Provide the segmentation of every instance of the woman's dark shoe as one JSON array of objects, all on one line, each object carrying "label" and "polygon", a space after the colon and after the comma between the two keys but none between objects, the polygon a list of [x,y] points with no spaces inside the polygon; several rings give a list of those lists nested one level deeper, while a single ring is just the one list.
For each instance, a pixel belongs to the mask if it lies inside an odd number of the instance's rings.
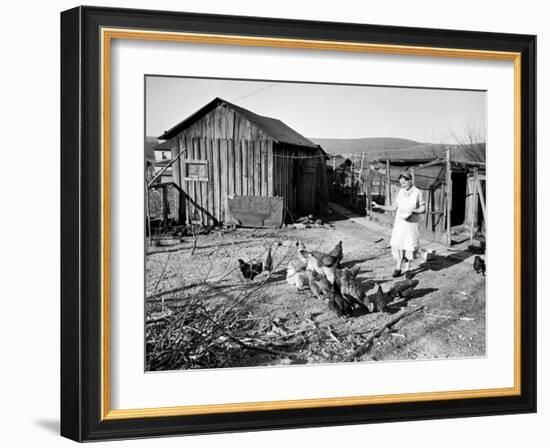
[{"label": "woman's dark shoe", "polygon": [[394,277],[395,278],[401,276],[402,274],[401,270],[397,269],[393,271],[392,277]]}]

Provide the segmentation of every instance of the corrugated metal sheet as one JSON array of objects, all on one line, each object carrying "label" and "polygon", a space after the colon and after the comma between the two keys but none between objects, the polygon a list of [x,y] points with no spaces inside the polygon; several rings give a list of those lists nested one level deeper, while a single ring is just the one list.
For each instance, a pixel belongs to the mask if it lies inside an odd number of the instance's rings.
[{"label": "corrugated metal sheet", "polygon": [[310,148],[318,149],[318,146],[288,126],[280,120],[269,117],[259,115],[246,109],[226,101],[220,98],[216,98],[190,116],[167,131],[159,138],[162,140],[167,140],[176,135],[182,130],[189,126],[220,105],[224,104],[230,107],[260,128],[276,142]]},{"label": "corrugated metal sheet", "polygon": [[369,156],[373,160],[383,161],[387,159],[392,163],[425,163],[440,158],[445,158],[447,148],[451,149],[451,161],[455,163],[461,163],[466,164],[471,163],[478,164],[482,164],[486,162],[486,148],[485,143],[477,143],[479,144],[463,145],[427,144],[400,149],[391,149],[372,152]]}]

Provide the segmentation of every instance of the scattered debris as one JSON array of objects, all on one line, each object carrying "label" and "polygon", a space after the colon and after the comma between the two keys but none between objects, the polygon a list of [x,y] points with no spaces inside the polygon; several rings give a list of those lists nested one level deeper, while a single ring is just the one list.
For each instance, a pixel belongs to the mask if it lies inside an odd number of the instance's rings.
[{"label": "scattered debris", "polygon": [[358,358],[367,353],[375,339],[382,335],[387,329],[391,327],[404,318],[416,312],[423,310],[426,306],[421,306],[402,313],[385,323],[383,327],[382,327],[373,334],[350,355],[346,359],[346,361],[354,361]]},{"label": "scattered debris", "polygon": [[438,314],[430,313],[425,312],[424,314],[428,316],[442,318],[457,320],[464,321],[475,321],[475,319],[470,317],[466,317],[452,316]]}]

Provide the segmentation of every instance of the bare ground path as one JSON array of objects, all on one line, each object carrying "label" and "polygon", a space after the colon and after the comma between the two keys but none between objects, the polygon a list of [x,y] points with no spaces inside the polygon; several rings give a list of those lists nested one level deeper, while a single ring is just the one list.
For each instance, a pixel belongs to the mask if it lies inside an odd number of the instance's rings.
[{"label": "bare ground path", "polygon": [[[372,223],[359,223],[336,212],[330,226],[300,230],[289,228],[272,230],[242,229],[231,231],[216,231],[200,237],[195,254],[191,256],[191,241],[169,248],[155,248],[146,258],[146,303],[149,310],[157,310],[163,300],[166,306],[199,294],[204,303],[242,303],[245,295],[248,316],[264,323],[265,334],[293,335],[293,345],[271,351],[243,350],[243,356],[227,365],[267,365],[301,363],[341,362],[376,332],[399,313],[418,307],[422,309],[404,318],[382,333],[358,360],[365,361],[474,357],[485,356],[485,277],[476,274],[472,267],[473,254],[459,248],[446,252],[431,262],[417,263],[419,285],[410,299],[393,302],[386,312],[366,314],[342,320],[329,310],[325,301],[320,301],[308,292],[299,293],[285,281],[288,261],[296,259],[296,241],[302,240],[308,248],[329,251],[341,239],[344,250],[343,266],[359,268],[359,279],[382,285],[384,292],[391,288],[393,265],[389,248],[389,229]],[[274,248],[275,269],[271,277],[263,273],[251,282],[242,278],[236,259],[262,258],[268,244]]]}]

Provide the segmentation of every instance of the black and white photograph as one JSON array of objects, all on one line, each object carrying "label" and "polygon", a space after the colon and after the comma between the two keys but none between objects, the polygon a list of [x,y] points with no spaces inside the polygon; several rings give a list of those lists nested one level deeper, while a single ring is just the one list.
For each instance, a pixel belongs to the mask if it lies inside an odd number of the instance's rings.
[{"label": "black and white photograph", "polygon": [[146,371],[273,366],[353,362],[409,361],[481,357],[486,356],[486,137],[486,95],[485,91],[176,77],[153,75],[145,77],[145,305]]}]

